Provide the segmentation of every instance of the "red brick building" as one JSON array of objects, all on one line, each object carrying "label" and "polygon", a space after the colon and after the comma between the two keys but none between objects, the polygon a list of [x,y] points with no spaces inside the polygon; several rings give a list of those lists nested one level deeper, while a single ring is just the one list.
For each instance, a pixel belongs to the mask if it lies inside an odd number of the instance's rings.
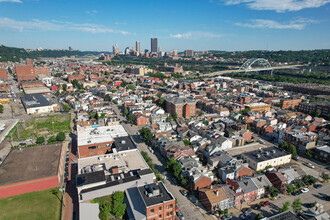
[{"label": "red brick building", "polygon": [[175,114],[179,117],[183,117],[188,118],[196,115],[196,103],[192,98],[184,97],[168,97],[170,98],[166,98],[165,107],[165,111],[171,114],[171,115],[175,115]]},{"label": "red brick building", "polygon": [[85,79],[86,78],[82,75],[70,75],[72,76],[68,76],[68,82],[71,83],[71,81],[75,80],[80,81]]},{"label": "red brick building", "polygon": [[134,112],[135,120],[136,125],[140,126],[144,126],[148,124],[150,124],[149,118],[146,116],[140,113],[136,112],[135,114]]},{"label": "red brick building", "polygon": [[144,186],[127,189],[125,194],[126,194],[129,206],[128,211],[128,215],[129,219],[137,219],[158,220],[162,219],[169,220],[175,220],[176,215],[175,212],[175,199],[170,192],[166,189],[164,184],[161,182],[155,183],[144,185]]},{"label": "red brick building", "polygon": [[[4,161],[0,168],[0,198],[4,198],[30,192],[43,190],[51,188],[58,187],[63,177],[64,170],[63,169],[65,161],[64,159],[65,153],[65,148],[60,144],[53,144],[51,145],[38,146],[19,149],[12,149],[11,151]],[[17,165],[17,161],[19,161],[19,166]]]},{"label": "red brick building", "polygon": [[49,76],[50,75],[49,70],[49,68],[41,67],[34,67],[31,65],[16,65],[15,68],[15,70],[19,84],[22,80],[31,80],[36,79],[36,76],[39,75],[45,75]]}]

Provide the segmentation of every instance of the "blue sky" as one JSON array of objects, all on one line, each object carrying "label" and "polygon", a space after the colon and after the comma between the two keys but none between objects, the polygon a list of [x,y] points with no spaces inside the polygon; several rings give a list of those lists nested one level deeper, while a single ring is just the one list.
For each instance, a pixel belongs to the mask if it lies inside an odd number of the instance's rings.
[{"label": "blue sky", "polygon": [[0,0],[0,44],[17,47],[34,48],[38,47],[55,49],[72,47],[81,50],[99,50],[111,51],[113,45],[117,43],[121,52],[127,46],[132,47],[138,39],[141,43],[141,49],[150,49],[150,37],[157,37],[159,46],[161,46],[163,51],[192,49],[197,50],[224,50],[228,51],[245,50],[291,50],[314,49],[330,49],[330,0]]}]

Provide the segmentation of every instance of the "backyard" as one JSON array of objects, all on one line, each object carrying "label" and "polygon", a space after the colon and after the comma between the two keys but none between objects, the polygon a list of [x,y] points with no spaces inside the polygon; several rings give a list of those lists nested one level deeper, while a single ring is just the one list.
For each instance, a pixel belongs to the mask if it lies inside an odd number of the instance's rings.
[{"label": "backyard", "polygon": [[[59,192],[58,188],[54,188],[41,191],[33,192],[15,196],[11,197],[5,198],[0,199],[0,204],[1,210],[0,215],[0,219],[4,220],[23,219],[29,220],[46,219],[52,219],[56,220],[60,219],[61,205],[60,199],[61,197],[61,192]],[[53,192],[57,192],[56,196]]]}]

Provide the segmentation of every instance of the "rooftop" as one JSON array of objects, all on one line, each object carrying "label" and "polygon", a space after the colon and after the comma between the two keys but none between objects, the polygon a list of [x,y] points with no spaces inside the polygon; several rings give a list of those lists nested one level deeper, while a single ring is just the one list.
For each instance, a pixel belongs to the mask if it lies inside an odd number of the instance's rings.
[{"label": "rooftop", "polygon": [[142,199],[147,207],[155,205],[163,202],[166,201],[174,200],[174,198],[168,190],[167,190],[162,182],[157,183],[159,184],[154,183],[145,185],[145,186],[138,187],[138,190]]},{"label": "rooftop", "polygon": [[260,149],[244,153],[242,154],[258,162],[260,162],[270,160],[276,158],[285,156],[290,154],[273,147],[268,148]]},{"label": "rooftop", "polygon": [[124,137],[120,137],[114,138],[115,144],[116,149],[118,152],[123,151],[134,149],[136,149],[137,148],[132,141],[130,137],[126,136]]},{"label": "rooftop", "polygon": [[51,105],[47,99],[41,94],[29,94],[27,95],[22,95],[21,98],[23,104],[25,108],[29,108],[40,107],[47,106]]},{"label": "rooftop", "polygon": [[112,125],[110,126],[104,126],[95,128],[87,127],[78,127],[77,138],[78,146],[82,146],[86,145],[103,143],[108,142],[114,141],[114,138],[128,136],[128,135],[123,126],[121,125]]},{"label": "rooftop", "polygon": [[47,145],[31,147],[27,147],[19,149],[12,149],[3,163],[0,167],[0,186],[19,182],[33,180],[57,175],[60,157],[61,149],[62,144],[53,144],[51,145]]},{"label": "rooftop", "polygon": [[133,150],[122,152],[102,155],[78,159],[78,174],[93,172],[103,170],[109,171],[112,167],[118,167],[118,171],[119,173],[123,172],[127,173],[129,171],[133,170],[142,169],[141,170],[149,168],[147,164],[140,153],[137,149]]}]

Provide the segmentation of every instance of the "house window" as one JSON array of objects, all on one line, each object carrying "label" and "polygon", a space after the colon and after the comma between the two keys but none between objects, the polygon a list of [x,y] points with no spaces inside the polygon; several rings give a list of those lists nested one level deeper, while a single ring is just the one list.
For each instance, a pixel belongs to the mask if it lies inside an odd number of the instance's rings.
[{"label": "house window", "polygon": [[168,212],[167,211],[166,216],[169,216],[170,213]]},{"label": "house window", "polygon": [[154,209],[152,209],[151,208],[150,213],[154,213]]},{"label": "house window", "polygon": [[160,213],[159,218],[162,218],[162,215]]},{"label": "house window", "polygon": [[87,148],[90,150],[96,149],[96,146],[92,146]]},{"label": "house window", "polygon": [[170,204],[170,208],[173,208],[173,204]]},{"label": "house window", "polygon": [[162,207],[159,207],[159,211],[163,210],[162,209]]}]

